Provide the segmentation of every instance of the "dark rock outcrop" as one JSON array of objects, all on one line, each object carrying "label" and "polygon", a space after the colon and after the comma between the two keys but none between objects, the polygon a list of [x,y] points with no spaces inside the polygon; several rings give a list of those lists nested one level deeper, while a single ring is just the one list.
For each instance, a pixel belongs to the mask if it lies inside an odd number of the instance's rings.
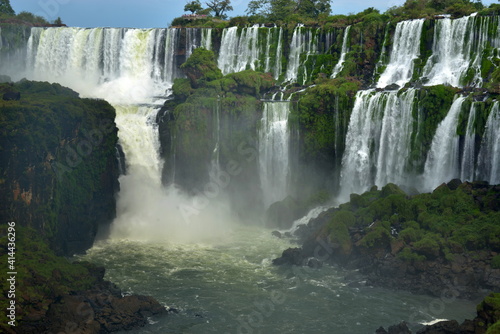
[{"label": "dark rock outcrop", "polygon": [[[491,334],[498,333],[498,327],[500,324],[500,294],[491,293],[477,306],[477,316],[472,320],[466,320],[461,324],[454,320],[441,321],[431,325],[427,325],[417,331],[417,334],[482,334],[486,333]],[[400,328],[401,324],[399,325],[390,327],[388,332],[382,327],[376,330],[376,334],[395,334],[399,333],[403,334],[411,333],[411,331],[397,331],[391,332],[391,329],[395,329]]]},{"label": "dark rock outcrop", "polygon": [[107,333],[133,329],[147,325],[147,317],[164,315],[169,312],[166,308],[158,303],[154,298],[140,295],[122,296],[122,291],[111,282],[103,280],[104,268],[96,267],[85,263],[96,282],[90,289],[57,296],[57,292],[52,296],[53,300],[46,312],[42,311],[26,315],[16,328],[15,333],[30,334],[51,332],[56,333],[66,332],[72,329],[77,329],[81,332],[90,334]]},{"label": "dark rock outcrop", "polygon": [[290,196],[289,196],[281,201],[273,203],[269,208],[266,213],[266,225],[269,227],[283,229],[289,229],[292,223],[297,219],[301,217],[306,213],[302,210],[297,201]]},{"label": "dark rock outcrop", "polygon": [[[415,195],[414,206],[406,203],[410,199],[394,185],[388,185],[381,190],[369,192],[363,195],[353,195],[350,202],[338,208],[330,209],[297,230],[294,236],[299,237],[302,247],[286,250],[280,258],[272,262],[277,265],[287,264],[298,265],[306,265],[303,260],[314,257],[324,262],[340,265],[347,269],[357,270],[364,276],[367,285],[403,290],[440,297],[445,293],[454,298],[476,298],[484,295],[485,291],[495,291],[500,289],[500,269],[492,265],[492,261],[498,254],[496,239],[492,239],[486,235],[481,243],[471,243],[477,240],[466,237],[462,239],[442,237],[435,239],[425,237],[427,232],[422,226],[415,222],[412,210],[423,206],[426,200],[432,199],[435,206],[440,199],[444,203],[453,198],[467,204],[472,212],[482,212],[483,220],[472,223],[468,221],[456,227],[466,226],[474,236],[480,234],[474,229],[484,229],[485,221],[490,222],[489,228],[494,228],[498,210],[500,186],[490,186],[481,182],[473,183],[462,183],[458,180],[453,180],[448,185],[444,184],[437,188],[432,195]],[[369,212],[376,212],[380,216],[390,217],[392,221],[372,220]],[[384,207],[392,211],[391,206],[401,208],[396,211],[383,212]],[[449,236],[456,231],[443,231]],[[363,224],[358,223],[362,219],[368,222]],[[417,218],[422,220],[427,212]],[[480,246],[487,243],[491,240],[488,247]],[[409,217],[407,222],[402,216]],[[368,212],[368,218],[362,216]],[[447,245],[445,249],[441,248],[443,244]],[[455,240],[463,240],[461,244]],[[436,225],[441,221],[437,218]]]},{"label": "dark rock outcrop", "polygon": [[21,98],[21,94],[18,92],[14,92],[10,91],[12,92],[7,92],[3,94],[3,100],[6,101],[19,101]]}]

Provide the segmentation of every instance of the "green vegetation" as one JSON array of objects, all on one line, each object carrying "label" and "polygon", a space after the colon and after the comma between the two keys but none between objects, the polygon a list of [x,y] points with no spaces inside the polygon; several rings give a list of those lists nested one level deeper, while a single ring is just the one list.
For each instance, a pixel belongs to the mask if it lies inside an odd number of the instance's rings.
[{"label": "green vegetation", "polygon": [[[500,13],[500,4],[492,4],[488,7],[484,6],[481,1],[463,0],[408,0],[401,6],[395,6],[388,9],[385,13],[381,13],[372,7],[356,14],[342,15],[331,15],[335,10],[335,4],[327,0],[308,0],[304,1],[290,0],[251,0],[246,10],[247,16],[233,17],[228,24],[232,26],[237,25],[241,26],[258,23],[262,24],[271,23],[294,26],[298,23],[313,26],[320,26],[324,28],[335,27],[343,27],[360,23],[371,24],[376,21],[381,21],[383,25],[390,22],[394,23],[404,20],[419,18],[433,18],[442,14],[449,14],[456,18],[478,12],[482,15],[495,15]],[[184,10],[200,16],[213,13],[214,17],[177,18],[172,22],[172,26],[209,26],[216,27],[219,23],[218,18],[227,19],[225,12],[233,9],[226,9],[231,6],[228,0],[214,0],[206,3],[207,8],[203,8],[202,4],[197,0],[186,3]]]},{"label": "green vegetation", "polygon": [[[26,316],[38,314],[45,314],[50,304],[63,295],[76,291],[80,291],[88,289],[96,282],[96,278],[88,272],[93,267],[86,263],[71,263],[64,258],[56,256],[51,249],[47,246],[47,242],[40,237],[40,233],[32,229],[15,226],[16,242],[15,256],[16,280],[16,287],[15,296],[17,313],[16,321],[21,321]],[[4,223],[0,228],[0,259],[4,265],[8,263],[8,241],[7,227]],[[3,269],[0,273],[1,288],[6,298],[8,290],[7,271]],[[7,330],[7,323],[6,312],[0,312],[0,330]],[[0,298],[0,306],[2,310],[6,309],[10,299]]]},{"label": "green vegetation", "polygon": [[[359,195],[353,195],[350,202],[340,205],[339,211],[334,212],[324,234],[328,234],[331,240],[346,237],[339,225],[364,229],[364,235],[357,245],[371,249],[388,248],[392,242],[399,241],[403,246],[396,255],[401,259],[407,261],[416,261],[433,260],[441,256],[449,261],[453,259],[453,254],[486,249],[496,252],[500,251],[500,228],[497,223],[500,221],[499,190],[493,187],[484,188],[481,184],[462,183],[456,190],[452,190],[446,185],[442,185],[430,194],[421,194],[409,197],[395,185],[389,184],[379,191],[375,190]],[[493,268],[500,267],[500,256],[495,256],[491,263]],[[484,200],[478,202],[476,198],[481,193]],[[338,238],[331,234],[335,231],[340,233]]]},{"label": "green vegetation", "polygon": [[418,90],[417,107],[413,109],[413,119],[419,121],[413,122],[414,129],[412,131],[410,158],[410,164],[409,168],[419,173],[423,172],[426,156],[439,123],[445,118],[453,102],[455,95],[459,89],[447,86],[439,85],[437,86],[424,87]]},{"label": "green vegetation", "polygon": [[15,13],[10,4],[10,0],[0,0],[0,14],[13,15],[15,15]]},{"label": "green vegetation", "polygon": [[[0,27],[4,26],[8,26],[12,24],[34,26],[45,26],[50,24],[45,18],[25,11],[21,12],[17,15],[11,6],[9,0],[0,0]],[[58,18],[61,23],[62,25],[62,21]]]},{"label": "green vegetation", "polygon": [[[0,141],[1,145],[0,178],[0,188],[6,199],[0,208],[0,217],[17,220],[23,225],[36,229],[50,242],[53,249],[60,253],[72,253],[91,244],[97,229],[97,225],[111,220],[114,215],[114,196],[118,172],[114,157],[117,138],[117,130],[114,123],[115,111],[106,101],[79,98],[77,93],[59,85],[25,80],[13,85],[7,84],[0,85],[0,93],[9,92],[20,93],[20,99],[12,101],[0,101]],[[82,243],[74,249],[71,243]],[[79,236],[69,238],[68,234]]]},{"label": "green vegetation", "polygon": [[213,52],[202,48],[196,48],[192,54],[185,63],[181,65],[181,68],[190,80],[191,85],[194,89],[204,85],[207,82],[222,78],[222,74],[220,70],[217,66],[216,58]]},{"label": "green vegetation", "polygon": [[298,109],[291,114],[290,121],[298,123],[303,137],[303,143],[304,147],[302,159],[307,160],[322,160],[342,156],[345,144],[344,142],[351,111],[353,107],[355,94],[360,89],[361,83],[353,78],[330,79],[318,82],[317,85],[305,91],[299,98]]}]

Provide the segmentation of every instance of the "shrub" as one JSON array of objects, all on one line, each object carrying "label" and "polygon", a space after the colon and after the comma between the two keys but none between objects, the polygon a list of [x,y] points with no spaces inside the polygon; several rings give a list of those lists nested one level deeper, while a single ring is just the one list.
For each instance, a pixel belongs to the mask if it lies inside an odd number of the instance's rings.
[{"label": "shrub", "polygon": [[491,267],[494,269],[500,269],[500,255],[496,255],[495,258],[494,256],[491,262]]},{"label": "shrub", "polygon": [[440,245],[432,238],[428,236],[427,236],[422,239],[414,244],[414,250],[418,253],[425,256],[428,259],[433,259],[439,256],[440,250]]}]

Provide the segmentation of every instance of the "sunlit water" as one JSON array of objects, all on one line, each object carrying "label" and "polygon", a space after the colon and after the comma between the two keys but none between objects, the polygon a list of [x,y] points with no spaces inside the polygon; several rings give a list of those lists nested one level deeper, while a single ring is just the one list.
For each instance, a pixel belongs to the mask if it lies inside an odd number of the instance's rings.
[{"label": "sunlit water", "polygon": [[220,241],[214,244],[183,244],[121,240],[100,241],[81,258],[106,267],[106,279],[113,281],[127,294],[142,294],[154,296],[163,305],[178,309],[179,313],[149,319],[150,325],[128,333],[324,333],[357,334],[373,333],[381,325],[386,327],[404,320],[411,323],[414,329],[419,327],[417,323],[445,318],[461,320],[474,317],[476,303],[454,300],[448,296],[437,298],[413,295],[409,293],[349,284],[345,278],[349,273],[328,265],[320,269],[296,267],[275,267],[270,262],[293,244],[271,236],[270,230],[256,227],[245,227],[239,226],[228,232],[226,241]]}]

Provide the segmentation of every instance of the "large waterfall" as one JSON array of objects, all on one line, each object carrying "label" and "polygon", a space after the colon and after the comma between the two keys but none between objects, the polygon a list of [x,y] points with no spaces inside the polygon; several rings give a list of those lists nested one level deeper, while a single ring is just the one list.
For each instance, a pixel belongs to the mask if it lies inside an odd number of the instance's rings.
[{"label": "large waterfall", "polygon": [[279,201],[285,198],[287,194],[289,167],[289,139],[288,118],[290,111],[290,102],[285,101],[279,102],[264,102],[264,109],[259,132],[259,155],[261,186],[264,198],[264,205],[267,207],[274,202]]},{"label": "large waterfall", "polygon": [[[443,19],[429,25],[435,34],[423,32],[430,20],[405,21],[387,27],[392,41],[383,41],[390,53],[379,62],[386,68],[374,75],[372,67],[350,61],[376,53],[370,47],[383,32],[380,24],[374,39],[354,23],[346,28],[270,27],[255,26],[218,29],[196,28],[144,29],[108,28],[33,28],[25,49],[26,77],[68,85],[85,97],[106,99],[115,107],[120,145],[126,157],[126,173],[120,176],[117,212],[110,239],[90,249],[87,258],[107,267],[109,277],[125,285],[128,293],[146,293],[179,308],[182,316],[164,317],[153,328],[158,332],[182,330],[194,333],[227,332],[312,332],[367,333],[375,328],[373,319],[389,324],[396,318],[403,319],[416,310],[428,309],[434,299],[378,289],[365,290],[345,284],[345,274],[333,266],[307,271],[308,279],[270,267],[271,260],[293,245],[287,238],[275,238],[258,223],[236,226],[227,197],[248,191],[258,199],[244,207],[267,207],[304,189],[300,203],[320,186],[348,201],[350,192],[361,193],[376,185],[381,187],[391,182],[425,192],[455,177],[500,183],[500,106],[494,95],[478,89],[470,93],[469,86],[490,88],[481,73],[482,63],[488,63],[490,75],[497,64],[500,47],[498,18],[470,16],[455,20]],[[242,98],[236,91],[221,89],[223,80],[211,82],[191,96],[207,88],[223,93],[204,98],[201,125],[184,137],[189,145],[180,145],[183,128],[179,126],[179,109],[161,116],[157,115],[176,79],[182,76],[179,67],[198,46],[213,50],[223,74],[252,69],[270,73],[280,83],[293,86],[290,91],[275,89],[285,96],[293,91],[299,103],[252,99],[247,109],[247,95],[265,94],[248,83],[226,80],[232,88],[241,85],[251,92]],[[180,189],[161,185],[165,160],[157,118],[176,129],[169,132],[174,181],[176,160],[203,161],[205,177],[188,196]],[[451,302],[438,317],[450,317],[463,311],[463,300],[456,311]],[[318,206],[293,227],[321,214],[324,208]],[[177,174],[194,175],[185,162],[178,162]],[[202,143],[207,145],[186,159],[184,153]],[[342,50],[337,64],[332,50]],[[442,105],[428,107],[428,101],[442,101]],[[382,89],[396,83],[400,90]],[[432,51],[421,52],[425,45],[433,45]],[[0,52],[8,45],[0,37]],[[190,135],[203,128],[199,139]],[[320,179],[311,187],[308,177]],[[425,314],[425,320],[435,320],[434,314]],[[306,97],[311,107],[304,112]],[[303,322],[304,317],[321,321]],[[303,86],[317,84],[315,90]],[[353,92],[359,84],[365,89]],[[234,146],[244,152],[231,152]],[[198,116],[195,105],[190,112]]]},{"label": "large waterfall", "polygon": [[[176,72],[175,55],[180,36],[179,29],[130,29],[34,28],[28,44],[28,63],[35,79],[56,81],[71,87],[85,96],[103,98],[112,103],[117,112],[116,121],[119,131],[119,142],[125,154],[128,174],[120,176],[120,191],[117,204],[117,217],[112,229],[112,236],[118,238],[189,240],[208,237],[221,231],[221,221],[215,218],[216,213],[205,208],[201,203],[205,198],[187,198],[174,189],[164,189],[161,180],[163,162],[160,156],[160,146],[156,116],[158,109],[163,103],[175,77],[180,74]],[[199,29],[186,31],[185,48],[188,56],[195,47],[212,45],[204,38],[211,38],[209,33],[199,34]],[[221,205],[212,202],[218,213],[224,212]],[[200,224],[203,210],[203,222],[213,222],[213,224]]]},{"label": "large waterfall", "polygon": [[[331,72],[331,78],[340,74],[351,46],[351,34],[363,35],[349,25],[343,30],[311,28],[299,24],[290,33],[281,27],[232,27],[223,29],[220,42],[214,41],[213,29],[202,28],[138,29],[116,28],[33,28],[26,46],[28,77],[40,80],[56,81],[74,89],[84,96],[104,98],[117,107],[117,122],[120,129],[120,141],[127,157],[130,174],[140,169],[159,185],[162,166],[158,144],[151,140],[158,137],[155,119],[157,107],[162,104],[174,79],[181,76],[179,66],[197,46],[215,50],[218,64],[224,74],[250,69],[271,73],[278,82],[301,84],[309,84],[316,61]],[[397,91],[384,91],[380,89],[395,83],[401,88],[421,73],[424,85],[446,84],[458,87],[465,85],[482,86],[481,63],[490,61],[494,67],[500,44],[498,18],[471,15],[460,19],[443,19],[435,21],[434,34],[423,35],[424,19],[403,21],[396,25],[387,61],[381,60],[385,68],[374,85],[378,90],[359,91],[356,95],[348,126],[340,124],[336,113],[335,134],[348,133],[338,141],[349,143],[345,150],[335,142],[335,152],[341,153],[339,191],[343,194],[366,191],[372,185],[382,186],[390,181],[405,186],[414,186],[416,175],[423,172],[425,190],[439,182],[447,181],[451,178],[497,180],[499,173],[495,156],[495,108],[490,114],[484,136],[477,135],[476,119],[480,102],[474,102],[468,114],[466,132],[457,144],[457,118],[461,111],[454,105],[434,136],[430,151],[422,151],[420,171],[409,158],[420,123],[417,96],[419,89],[404,89]],[[260,180],[266,206],[287,196],[291,173],[288,166],[289,140],[288,126],[289,102],[263,103],[263,117],[259,129]],[[126,141],[134,136],[150,143],[149,147],[134,151]],[[221,140],[217,133],[211,164],[219,166]],[[320,56],[340,49],[341,53],[336,65],[328,62],[330,58]],[[423,39],[433,45],[431,55],[420,53]],[[219,131],[224,125],[221,110],[217,109],[215,126]],[[127,128],[128,121],[144,125]],[[172,133],[172,148],[175,156],[175,133]],[[417,59],[426,65],[416,70]],[[452,154],[451,162],[439,162]],[[446,134],[442,133],[444,124],[449,124]],[[464,102],[465,98],[461,96],[454,103]],[[144,135],[137,135],[136,131],[144,131]]]},{"label": "large waterfall", "polygon": [[141,103],[146,101],[149,96],[165,95],[166,89],[170,87],[176,74],[173,65],[173,47],[178,32],[174,29],[152,29],[148,30],[111,28],[107,29],[57,28],[44,29],[40,28],[33,28],[31,36],[28,42],[28,63],[32,68],[35,78],[41,80],[57,81],[70,87],[85,95],[105,98],[111,102]]},{"label": "large waterfall", "polygon": [[418,57],[420,53],[420,42],[423,23],[425,19],[418,19],[420,20],[405,21],[399,22],[396,27],[394,38],[393,48],[391,54],[390,61],[385,70],[382,74],[377,84],[377,87],[385,87],[391,84],[396,84],[401,87],[411,80],[413,74],[414,62]]}]

